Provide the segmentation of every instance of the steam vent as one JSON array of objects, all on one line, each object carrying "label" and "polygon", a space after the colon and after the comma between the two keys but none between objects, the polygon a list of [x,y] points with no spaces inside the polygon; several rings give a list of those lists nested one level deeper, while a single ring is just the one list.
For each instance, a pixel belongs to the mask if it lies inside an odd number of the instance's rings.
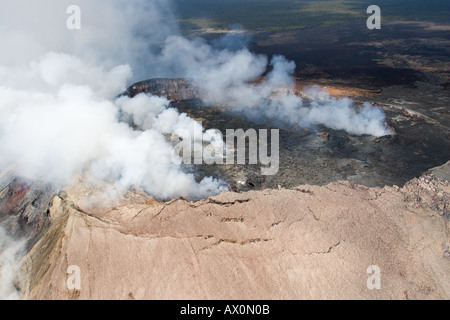
[{"label": "steam vent", "polygon": [[[43,0],[23,6],[20,1],[0,3],[0,36],[3,42],[0,59],[0,299],[41,300],[195,300],[186,307],[163,310],[166,314],[217,316],[219,311],[198,308],[205,299],[212,305],[218,300],[247,301],[242,305],[270,307],[270,318],[282,318],[271,305],[272,300],[450,300],[450,29],[448,0],[401,2],[380,2],[381,24],[376,6],[362,1],[223,1],[189,0],[82,1],[67,8],[63,1]],[[369,4],[375,13],[366,14]]]}]

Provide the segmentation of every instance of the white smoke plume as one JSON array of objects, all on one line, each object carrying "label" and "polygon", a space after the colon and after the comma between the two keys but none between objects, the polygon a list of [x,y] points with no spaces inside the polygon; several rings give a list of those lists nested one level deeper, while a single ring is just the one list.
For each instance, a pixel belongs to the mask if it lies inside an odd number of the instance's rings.
[{"label": "white smoke plume", "polygon": [[[51,51],[69,54],[82,58],[86,62],[111,69],[115,66],[128,63],[133,69],[134,79],[139,79],[148,76],[147,72],[157,66],[150,57],[158,52],[159,44],[163,44],[167,37],[179,33],[177,24],[170,0],[135,0],[131,2],[122,0],[57,0],[42,0],[38,1],[26,0],[0,1],[0,34],[2,41],[2,49],[0,53],[0,65],[24,65]],[[70,30],[65,26],[68,18],[67,9],[70,5],[78,5],[81,10],[81,30]]]},{"label": "white smoke plume", "polygon": [[292,76],[295,69],[295,63],[288,61],[283,56],[274,56],[270,62],[271,72],[255,85],[254,80],[266,73],[268,62],[267,57],[254,54],[244,47],[239,50],[217,49],[201,39],[188,40],[179,36],[173,36],[168,38],[160,59],[162,64],[171,66],[185,76],[193,78],[206,94],[206,99],[212,103],[232,105],[235,111],[239,111],[246,116],[256,120],[270,120],[291,125],[301,125],[307,127],[318,125],[324,125],[332,129],[343,130],[356,135],[366,134],[376,136],[382,136],[392,134],[385,122],[385,115],[379,108],[366,103],[361,110],[356,110],[354,103],[351,99],[334,99],[324,90],[318,87],[312,87],[306,93],[315,100],[306,102],[288,90],[277,92],[279,88],[290,89],[295,89],[295,82]]},{"label": "white smoke plume", "polygon": [[21,296],[20,290],[17,286],[19,280],[17,276],[20,270],[20,262],[25,253],[25,241],[14,241],[0,225],[0,300],[18,300]]},{"label": "white smoke plume", "polygon": [[[163,199],[183,196],[189,198],[201,198],[221,190],[220,182],[207,178],[198,185],[193,175],[184,174],[180,168],[172,163],[170,155],[172,148],[164,136],[181,128],[187,128],[195,126],[195,121],[169,107],[169,101],[163,98],[140,95],[132,99],[125,97],[112,101],[107,97],[124,90],[126,82],[130,75],[130,69],[126,66],[119,66],[107,71],[91,66],[87,66],[78,58],[64,54],[49,53],[39,60],[31,63],[29,68],[22,71],[32,81],[40,84],[41,89],[17,88],[0,87],[0,111],[2,115],[0,122],[1,133],[0,144],[3,156],[0,162],[3,168],[14,164],[21,175],[51,182],[63,184],[88,164],[92,167],[91,173],[102,180],[111,180],[124,189],[134,186],[141,187],[154,196]],[[135,130],[128,125],[118,120],[119,109],[128,113],[143,130]],[[5,75],[14,71],[6,70]]]}]

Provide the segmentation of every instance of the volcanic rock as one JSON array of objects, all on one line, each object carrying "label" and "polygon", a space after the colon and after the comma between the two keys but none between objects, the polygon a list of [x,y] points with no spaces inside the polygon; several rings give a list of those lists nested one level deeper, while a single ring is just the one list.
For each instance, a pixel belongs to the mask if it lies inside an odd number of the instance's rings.
[{"label": "volcanic rock", "polygon": [[167,79],[161,78],[159,79],[151,79],[139,82],[134,84],[125,91],[122,95],[133,97],[141,93],[149,93],[153,95],[165,97],[170,100],[175,101],[189,100],[192,99],[201,98],[202,96],[200,89],[196,86],[193,80],[180,78],[181,79]]}]

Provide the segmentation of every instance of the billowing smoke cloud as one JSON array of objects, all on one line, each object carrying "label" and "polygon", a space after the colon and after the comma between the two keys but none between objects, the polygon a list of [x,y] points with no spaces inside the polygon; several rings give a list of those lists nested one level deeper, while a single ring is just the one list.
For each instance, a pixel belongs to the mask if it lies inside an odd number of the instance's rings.
[{"label": "billowing smoke cloud", "polygon": [[12,239],[3,228],[4,227],[0,226],[0,300],[15,300],[20,298],[20,290],[17,285],[19,281],[18,277],[21,259],[23,258],[25,251],[25,241],[17,241]]},{"label": "billowing smoke cloud", "polygon": [[[14,88],[0,87],[0,112],[2,116],[0,120],[0,147],[3,153],[0,163],[4,167],[14,165],[19,174],[33,178],[63,184],[90,163],[92,175],[102,180],[111,181],[124,190],[132,186],[141,187],[156,197],[165,199],[182,196],[189,198],[201,198],[221,190],[221,183],[212,179],[206,179],[197,184],[193,175],[186,174],[170,160],[172,147],[163,135],[198,125],[195,121],[169,107],[169,101],[163,98],[141,95],[131,99],[124,97],[114,101],[106,98],[124,90],[126,82],[130,75],[130,68],[126,66],[119,66],[107,71],[97,67],[84,64],[80,59],[64,54],[49,53],[39,60],[33,62],[21,72],[29,81],[39,83],[39,89],[21,88],[19,84]],[[119,110],[129,115],[142,130],[136,130],[118,119]],[[15,70],[5,70],[5,74],[11,74]]]},{"label": "billowing smoke cloud", "polygon": [[[20,1],[0,4],[1,35],[5,45],[0,54],[0,130],[1,169],[12,167],[20,175],[64,185],[74,174],[89,166],[92,180],[107,181],[124,190],[133,186],[140,187],[160,200],[182,196],[191,199],[199,199],[224,190],[221,182],[208,177],[198,183],[192,174],[186,174],[171,159],[172,147],[163,135],[198,125],[190,118],[169,107],[169,101],[163,98],[144,96],[139,96],[134,99],[124,98],[114,101],[114,97],[125,90],[127,86],[136,76],[136,72],[145,74],[157,64],[150,58],[157,55],[166,38],[178,32],[169,1],[164,0],[136,1],[131,5],[121,0],[77,1],[82,13],[82,29],[70,32],[66,27],[66,9],[72,2],[44,0],[38,3],[30,1]],[[120,120],[119,113],[128,115],[140,129],[133,128]]]}]

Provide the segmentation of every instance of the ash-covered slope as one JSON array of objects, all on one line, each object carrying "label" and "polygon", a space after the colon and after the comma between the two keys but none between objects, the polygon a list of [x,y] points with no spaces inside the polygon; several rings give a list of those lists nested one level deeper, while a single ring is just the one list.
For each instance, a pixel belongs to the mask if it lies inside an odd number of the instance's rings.
[{"label": "ash-covered slope", "polygon": [[[30,252],[26,260],[26,297],[32,299],[337,299],[450,299],[449,182],[450,162],[446,165],[410,182],[403,187],[368,188],[348,182],[337,182],[322,187],[305,185],[292,190],[268,190],[244,193],[226,193],[198,202],[176,200],[166,203],[159,203],[147,196],[135,193],[128,195],[123,201],[109,205],[91,207],[86,197],[87,191],[83,185],[74,184],[54,199],[50,210],[51,228]],[[81,273],[81,290],[70,291],[66,286],[68,266],[79,266]],[[369,290],[367,286],[367,268],[373,265],[381,267],[381,290]]]}]

